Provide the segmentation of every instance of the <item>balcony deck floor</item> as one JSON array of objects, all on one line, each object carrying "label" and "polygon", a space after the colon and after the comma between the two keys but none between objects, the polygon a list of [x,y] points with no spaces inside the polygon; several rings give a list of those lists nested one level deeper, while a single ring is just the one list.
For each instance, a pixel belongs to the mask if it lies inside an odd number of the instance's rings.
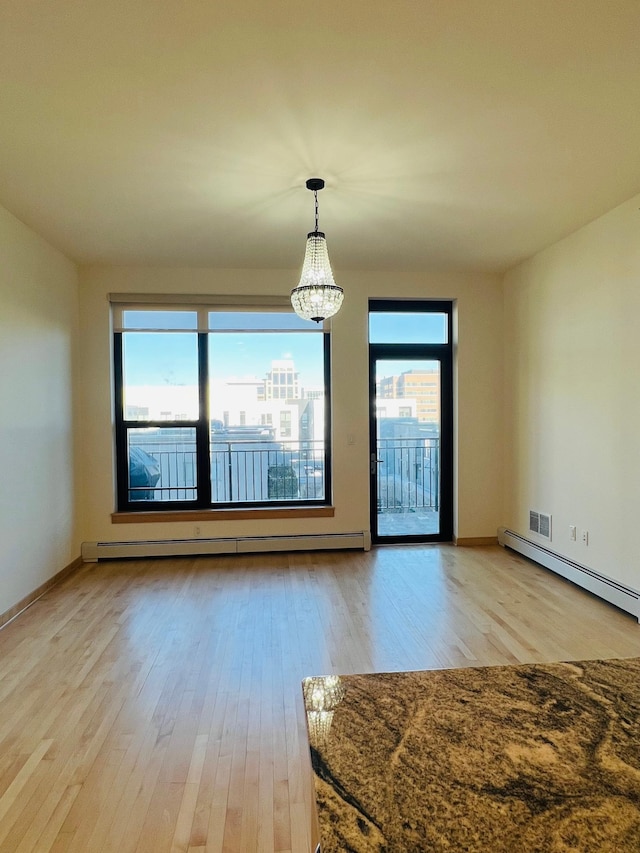
[{"label": "balcony deck floor", "polygon": [[378,513],[377,522],[379,536],[409,536],[432,535],[439,532],[439,512],[425,508],[414,508],[403,511],[384,511]]}]

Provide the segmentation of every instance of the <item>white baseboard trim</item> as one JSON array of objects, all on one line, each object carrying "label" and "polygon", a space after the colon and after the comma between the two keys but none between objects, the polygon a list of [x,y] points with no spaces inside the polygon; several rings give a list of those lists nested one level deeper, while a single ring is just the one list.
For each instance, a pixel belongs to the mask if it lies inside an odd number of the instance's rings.
[{"label": "white baseboard trim", "polygon": [[532,541],[504,527],[499,527],[498,532],[498,544],[512,549],[560,575],[592,593],[636,617],[640,622],[640,592],[613,580],[554,552],[542,545]]},{"label": "white baseboard trim", "polygon": [[84,542],[81,549],[82,559],[86,562],[96,562],[100,559],[139,558],[159,556],[190,556],[241,553],[259,553],[285,551],[357,549],[366,551],[371,549],[371,538],[369,530],[350,533],[289,536],[255,537],[214,539],[153,540],[124,542]]}]

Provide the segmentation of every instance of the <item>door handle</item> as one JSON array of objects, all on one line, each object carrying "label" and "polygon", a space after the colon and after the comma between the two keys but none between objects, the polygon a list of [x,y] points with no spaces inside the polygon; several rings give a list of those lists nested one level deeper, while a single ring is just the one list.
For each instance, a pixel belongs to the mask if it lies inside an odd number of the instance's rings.
[{"label": "door handle", "polygon": [[384,460],[377,458],[377,453],[372,453],[370,458],[371,460],[371,465],[370,472],[372,475],[376,473],[376,465],[383,463]]}]

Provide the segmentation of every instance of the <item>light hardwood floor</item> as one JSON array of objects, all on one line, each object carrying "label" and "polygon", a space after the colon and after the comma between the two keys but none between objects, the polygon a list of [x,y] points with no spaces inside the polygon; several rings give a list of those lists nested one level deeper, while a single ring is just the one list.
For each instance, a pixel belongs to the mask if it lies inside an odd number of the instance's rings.
[{"label": "light hardwood floor", "polygon": [[393,546],[367,552],[303,553],[87,564],[0,631],[0,852],[198,853],[270,851],[307,853],[311,845],[311,783],[300,683],[306,675],[417,669],[639,655],[640,628],[634,619],[516,555],[497,547]]}]

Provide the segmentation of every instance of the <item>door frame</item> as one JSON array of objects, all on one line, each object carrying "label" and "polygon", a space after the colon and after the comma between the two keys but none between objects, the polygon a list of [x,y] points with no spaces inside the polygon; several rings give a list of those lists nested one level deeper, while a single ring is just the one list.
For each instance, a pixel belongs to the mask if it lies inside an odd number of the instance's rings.
[{"label": "door frame", "polygon": [[[453,448],[454,444],[453,425],[453,305],[452,301],[396,300],[370,300],[369,313],[376,311],[418,313],[445,313],[447,317],[447,344],[421,343],[369,343],[369,379],[370,511],[372,544],[434,542],[450,542],[453,538]],[[439,532],[435,534],[394,536],[379,536],[377,526],[377,464],[371,460],[377,459],[377,424],[375,374],[375,365],[377,360],[407,360],[439,361],[440,367],[440,487]]]}]

